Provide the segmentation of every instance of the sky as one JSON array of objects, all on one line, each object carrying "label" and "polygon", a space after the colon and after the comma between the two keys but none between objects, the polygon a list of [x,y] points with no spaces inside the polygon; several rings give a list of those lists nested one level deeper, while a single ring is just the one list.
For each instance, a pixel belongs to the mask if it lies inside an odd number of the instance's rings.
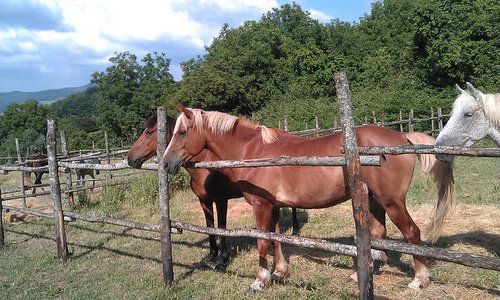
[{"label": "sky", "polygon": [[[228,23],[231,28],[237,27],[247,20],[257,20],[271,9],[293,1],[265,0],[145,0],[138,1],[121,0],[0,0],[0,92],[21,91],[27,92],[66,87],[82,86],[90,82],[91,74],[96,71],[104,71],[109,64],[109,59],[116,52],[128,51],[142,58],[145,54],[154,52],[165,53],[171,60],[170,71],[176,80],[182,79],[181,62],[205,53],[205,48],[218,34],[224,23]],[[333,19],[354,22],[364,15],[369,13],[373,0],[295,0],[297,4],[310,13],[312,17],[326,23]]]}]

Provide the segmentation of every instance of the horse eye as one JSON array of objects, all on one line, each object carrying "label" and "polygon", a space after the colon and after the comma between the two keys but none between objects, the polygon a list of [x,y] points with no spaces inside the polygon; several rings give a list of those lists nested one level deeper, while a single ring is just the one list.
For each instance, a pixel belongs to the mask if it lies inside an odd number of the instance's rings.
[{"label": "horse eye", "polygon": [[469,112],[466,112],[464,115],[464,117],[472,117],[473,113]]},{"label": "horse eye", "polygon": [[185,136],[186,134],[186,130],[182,130],[180,132],[179,130],[179,134],[182,136]]}]

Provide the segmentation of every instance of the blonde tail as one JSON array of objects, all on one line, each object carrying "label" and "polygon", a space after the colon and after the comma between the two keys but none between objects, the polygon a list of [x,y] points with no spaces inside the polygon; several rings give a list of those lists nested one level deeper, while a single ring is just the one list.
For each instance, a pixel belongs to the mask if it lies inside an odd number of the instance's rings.
[{"label": "blonde tail", "polygon": [[[426,174],[433,173],[433,178],[437,186],[437,197],[433,212],[433,216],[427,227],[428,234],[430,235],[431,241],[433,243],[437,240],[441,233],[444,221],[448,213],[451,209],[455,200],[455,189],[453,173],[453,167],[451,163],[445,163],[437,160],[433,154],[417,154],[418,157],[421,164],[421,172]],[[409,142],[414,145],[434,145],[435,141],[434,138],[424,133],[416,132],[405,133]]]}]

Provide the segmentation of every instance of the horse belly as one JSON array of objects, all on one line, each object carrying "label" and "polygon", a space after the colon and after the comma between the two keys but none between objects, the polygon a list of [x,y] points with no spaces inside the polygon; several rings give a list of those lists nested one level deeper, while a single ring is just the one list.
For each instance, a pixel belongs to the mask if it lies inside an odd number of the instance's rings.
[{"label": "horse belly", "polygon": [[294,170],[294,167],[287,167],[282,169],[282,180],[278,184],[275,194],[276,205],[280,206],[304,208],[322,208],[332,206],[340,203],[348,199],[342,168],[338,167],[299,167]]}]

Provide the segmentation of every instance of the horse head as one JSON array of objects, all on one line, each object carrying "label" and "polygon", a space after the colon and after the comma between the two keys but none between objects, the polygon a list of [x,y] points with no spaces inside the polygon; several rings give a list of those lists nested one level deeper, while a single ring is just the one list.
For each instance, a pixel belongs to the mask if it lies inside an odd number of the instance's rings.
[{"label": "horse head", "polygon": [[[488,133],[491,123],[485,116],[483,104],[483,99],[485,95],[471,84],[467,82],[467,90],[463,90],[458,85],[454,85],[458,95],[454,103],[452,111],[449,120],[436,139],[436,145],[443,146],[465,146],[467,147],[484,138]],[[446,155],[437,155],[437,158],[443,161],[452,161],[454,156]]]},{"label": "horse head", "polygon": [[[148,118],[144,123],[144,129],[139,137],[130,148],[127,155],[127,159],[129,166],[136,168],[140,168],[144,162],[155,155],[156,155],[157,143],[157,116],[156,111],[153,111]],[[166,127],[167,128],[166,137],[167,143],[169,142],[172,136],[173,128],[175,124],[175,119],[167,115],[166,122],[167,122]]]},{"label": "horse head", "polygon": [[177,119],[170,142],[163,156],[162,161],[169,174],[176,174],[182,164],[201,152],[206,144],[206,138],[203,134],[204,123],[203,125],[204,118],[203,115],[205,112],[201,110],[197,110],[178,106],[177,110],[181,113]]}]

